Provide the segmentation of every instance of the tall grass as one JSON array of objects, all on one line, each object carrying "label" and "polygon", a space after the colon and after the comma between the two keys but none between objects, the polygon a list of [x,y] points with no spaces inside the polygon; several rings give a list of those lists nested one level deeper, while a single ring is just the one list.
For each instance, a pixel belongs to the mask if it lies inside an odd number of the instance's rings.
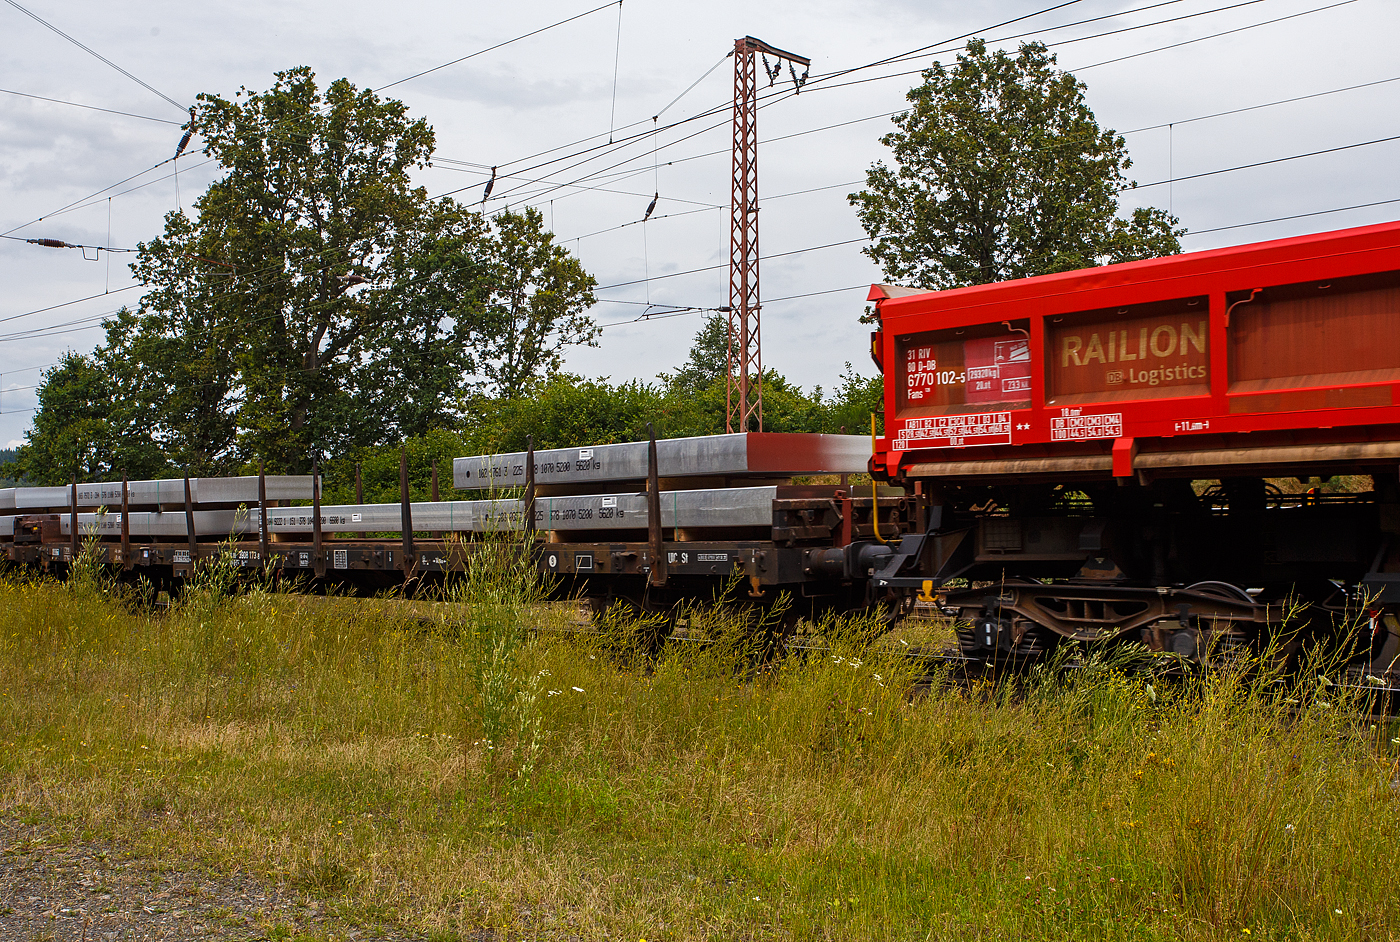
[{"label": "tall grass", "polygon": [[925,680],[898,640],[866,641],[875,628],[857,617],[816,627],[817,647],[766,666],[743,618],[704,604],[686,614],[684,635],[650,659],[627,646],[644,631],[614,616],[610,632],[580,634],[573,608],[542,603],[522,556],[503,545],[435,603],[297,597],[263,587],[228,595],[212,575],[166,614],[130,605],[103,580],[0,581],[0,801],[6,811],[130,842],[141,850],[256,871],[331,901],[346,918],[401,922],[450,938],[490,927],[505,937],[720,939],[1131,938],[1388,938],[1400,933],[1400,878],[1394,729],[1369,717],[1315,677],[1261,688],[1242,668],[1168,686],[1109,663],[1033,677],[1017,691]]}]

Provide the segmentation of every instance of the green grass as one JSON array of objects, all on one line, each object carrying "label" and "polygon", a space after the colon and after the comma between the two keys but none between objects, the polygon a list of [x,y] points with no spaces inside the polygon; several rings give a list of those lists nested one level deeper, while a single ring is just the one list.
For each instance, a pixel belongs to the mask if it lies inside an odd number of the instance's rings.
[{"label": "green grass", "polygon": [[0,580],[0,806],[4,813],[125,842],[139,852],[251,870],[288,883],[352,922],[405,924],[449,940],[489,927],[506,937],[651,939],[1389,939],[1400,933],[1400,846],[1395,731],[1361,716],[1314,679],[1284,694],[1260,692],[1232,673],[1169,689],[1109,667],[1036,679],[1016,698],[946,685],[915,689],[898,641],[859,645],[863,624],[827,625],[831,649],[753,672],[739,619],[703,609],[690,620],[712,643],[673,643],[652,666],[609,637],[567,634],[572,611],[541,603],[508,552],[489,558],[441,604],[301,598],[261,590],[230,598],[215,578],[169,613],[145,613],[114,601],[97,576],[61,583]]}]

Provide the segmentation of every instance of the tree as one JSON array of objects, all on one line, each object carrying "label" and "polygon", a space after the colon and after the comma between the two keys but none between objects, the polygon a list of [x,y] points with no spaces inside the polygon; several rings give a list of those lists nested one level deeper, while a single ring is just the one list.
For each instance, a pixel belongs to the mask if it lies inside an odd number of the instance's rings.
[{"label": "tree", "polygon": [[314,450],[337,450],[366,437],[366,416],[355,409],[353,373],[366,357],[373,359],[372,338],[394,315],[389,290],[356,290],[356,283],[381,281],[387,261],[414,251],[424,214],[427,192],[410,184],[410,170],[427,166],[435,138],[425,119],[409,120],[405,106],[338,79],[321,94],[310,69],[303,67],[278,73],[273,88],[261,94],[241,90],[233,100],[202,93],[193,124],[225,172],[197,201],[198,221],[188,225],[169,217],[164,237],[142,246],[136,274],[155,289],[142,301],[141,312],[180,321],[197,331],[207,324],[227,345],[238,366],[240,452],[265,457],[279,469],[306,470]]},{"label": "tree", "polygon": [[464,398],[486,386],[514,395],[559,367],[564,344],[592,342],[596,329],[584,310],[592,303],[593,279],[544,229],[539,212],[503,213],[491,220],[449,199],[431,200],[410,174],[428,165],[436,139],[426,120],[409,118],[405,105],[338,79],[321,92],[309,68],[279,72],[272,88],[261,94],[242,90],[231,99],[201,94],[192,123],[224,172],[196,202],[197,216],[169,213],[162,236],[142,244],[133,270],[148,289],[137,306],[109,321],[107,342],[94,356],[112,376],[116,406],[143,417],[149,439],[158,442],[178,465],[205,474],[227,473],[262,457],[272,471],[306,471],[314,458],[428,433],[458,419]]},{"label": "tree", "polygon": [[866,189],[849,197],[874,244],[862,250],[881,265],[887,280],[937,290],[1180,252],[1178,220],[1157,208],[1135,209],[1129,221],[1118,217],[1118,192],[1133,186],[1123,174],[1131,165],[1123,137],[1100,127],[1084,99],[1085,85],[1055,66],[1043,43],[1022,44],[1015,58],[1000,50],[989,54],[983,40],[973,39],[950,70],[938,62],[923,73],[923,83],[908,92],[909,110],[893,118],[897,129],[881,139],[892,150],[897,170],[879,161],[868,171]]},{"label": "tree", "polygon": [[483,270],[488,286],[483,315],[481,369],[496,395],[512,398],[527,392],[533,382],[555,373],[562,364],[561,349],[567,345],[595,345],[600,330],[584,312],[594,303],[593,288],[597,283],[565,249],[552,243],[553,235],[544,230],[542,212],[528,207],[521,214],[506,210],[492,219],[492,238],[487,242]]},{"label": "tree", "polygon": [[154,442],[131,433],[134,414],[125,410],[114,410],[115,382],[97,360],[70,352],[44,374],[38,391],[39,407],[24,444],[19,449],[12,469],[30,485],[67,485],[75,472],[82,481],[109,480],[125,472],[139,478],[165,477],[175,473]]},{"label": "tree", "polygon": [[116,433],[136,446],[142,441],[158,446],[175,466],[195,476],[233,473],[237,467],[238,412],[243,403],[239,373],[240,346],[247,332],[239,326],[240,298],[232,289],[229,272],[205,262],[197,251],[181,247],[196,243],[199,235],[193,222],[182,213],[168,214],[164,238],[146,245],[133,268],[139,277],[155,286],[141,300],[136,311],[124,308],[104,323],[107,341],[94,352],[94,358],[113,379],[109,413],[139,416],[141,420]]},{"label": "tree", "polygon": [[[684,394],[694,394],[724,381],[729,367],[729,352],[732,343],[727,318],[717,312],[707,315],[693,342],[687,362],[673,373],[662,374],[660,378],[673,389]],[[737,352],[737,344],[732,345]]]}]

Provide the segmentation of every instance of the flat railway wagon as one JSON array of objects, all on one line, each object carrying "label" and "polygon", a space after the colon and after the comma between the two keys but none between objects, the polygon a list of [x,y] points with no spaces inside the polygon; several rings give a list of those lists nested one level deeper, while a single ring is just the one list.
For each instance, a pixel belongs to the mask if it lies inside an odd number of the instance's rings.
[{"label": "flat railway wagon", "polygon": [[[179,593],[201,561],[230,553],[237,566],[294,577],[312,592],[328,586],[357,593],[429,585],[462,568],[484,538],[531,530],[535,563],[561,597],[584,597],[599,611],[620,603],[635,611],[674,612],[684,599],[714,598],[738,584],[741,605],[771,606],[784,592],[797,603],[780,608],[790,629],[798,618],[871,605],[869,573],[893,559],[892,542],[911,529],[917,509],[898,488],[809,482],[814,475],[832,481],[867,470],[873,446],[868,436],[743,433],[727,435],[464,457],[454,460],[454,485],[475,499],[343,505],[324,504],[313,476],[253,477],[93,483],[0,489],[0,554],[12,564],[62,574],[89,541],[98,558],[130,580],[144,577],[153,589]],[[406,464],[401,469],[400,495],[409,493]]]},{"label": "flat railway wagon", "polygon": [[[870,294],[880,328],[872,336],[872,355],[886,376],[884,433],[875,444],[872,468],[878,478],[916,493],[927,513],[875,579],[875,589],[896,593],[937,592],[944,607],[960,616],[965,655],[1034,658],[1067,641],[1141,640],[1152,648],[1197,657],[1207,645],[1276,642],[1287,650],[1336,620],[1361,619],[1351,667],[1394,684],[1400,645],[1400,400],[1400,222],[936,292],[875,285]],[[1279,483],[1342,475],[1361,484],[1342,493],[1300,493]]]}]

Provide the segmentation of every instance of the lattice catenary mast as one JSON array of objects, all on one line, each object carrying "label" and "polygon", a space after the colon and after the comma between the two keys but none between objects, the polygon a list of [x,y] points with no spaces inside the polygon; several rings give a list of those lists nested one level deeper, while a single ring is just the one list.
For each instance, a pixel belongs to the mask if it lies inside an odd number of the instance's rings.
[{"label": "lattice catenary mast", "polygon": [[[777,79],[785,60],[797,89],[806,81],[809,60],[778,49],[750,36],[735,40],[730,265],[726,431],[731,433],[763,429],[758,222],[757,58],[762,55],[770,86]],[[802,77],[796,75],[795,65],[805,68]],[[777,60],[771,69],[766,58],[771,55]]]}]

